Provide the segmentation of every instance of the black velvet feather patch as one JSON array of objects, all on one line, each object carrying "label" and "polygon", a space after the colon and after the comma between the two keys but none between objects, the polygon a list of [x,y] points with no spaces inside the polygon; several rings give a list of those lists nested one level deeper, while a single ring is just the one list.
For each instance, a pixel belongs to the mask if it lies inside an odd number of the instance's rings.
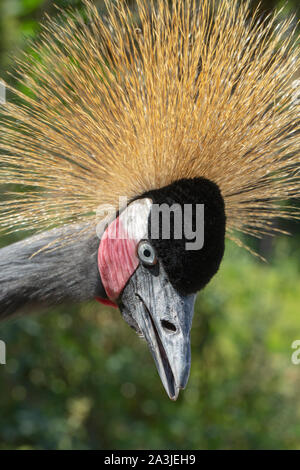
[{"label": "black velvet feather patch", "polygon": [[[159,258],[163,264],[171,283],[180,293],[185,294],[195,293],[204,287],[218,270],[224,253],[226,219],[224,201],[218,186],[213,182],[203,178],[195,178],[191,179],[182,179],[160,189],[151,190],[140,197],[150,197],[156,206],[154,218],[152,211],[149,217],[149,225],[148,234]],[[176,204],[181,206],[183,215],[187,204],[190,208],[189,217],[182,217],[181,224],[182,237],[178,239],[178,220],[174,211],[170,211],[170,237],[165,239],[166,232],[162,230],[163,222],[163,217],[156,207],[166,203],[170,208]],[[187,239],[185,223],[190,222],[189,230],[196,231],[196,221],[199,222],[196,204],[203,204],[204,214],[204,223],[203,227],[204,241],[203,246],[199,249],[187,249],[187,244],[193,241],[190,237],[190,231]],[[177,232],[174,231],[176,224]]]}]

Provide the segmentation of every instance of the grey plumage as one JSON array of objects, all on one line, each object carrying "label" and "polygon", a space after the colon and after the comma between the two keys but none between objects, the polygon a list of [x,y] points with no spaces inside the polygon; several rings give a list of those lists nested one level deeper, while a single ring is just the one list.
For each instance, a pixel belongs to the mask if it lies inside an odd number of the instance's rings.
[{"label": "grey plumage", "polygon": [[[82,232],[82,226],[77,225],[53,230],[10,245],[0,250],[0,320],[13,313],[21,307],[34,303],[43,303],[47,305],[67,301],[73,301],[77,302],[91,299],[97,296],[105,297],[97,266],[97,252],[100,240],[97,236],[93,234],[76,236],[76,232]],[[71,235],[73,240],[63,242],[62,239]],[[47,249],[42,249],[50,243],[52,245]]]}]

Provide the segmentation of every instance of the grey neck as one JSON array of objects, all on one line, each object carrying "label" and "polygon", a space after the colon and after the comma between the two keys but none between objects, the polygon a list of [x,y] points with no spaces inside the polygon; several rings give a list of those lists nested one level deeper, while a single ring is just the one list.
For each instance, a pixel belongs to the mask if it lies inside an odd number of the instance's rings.
[{"label": "grey neck", "polygon": [[[89,233],[82,234],[83,225],[72,226],[55,229],[40,235],[36,235],[20,242],[15,243],[0,250],[0,319],[5,318],[25,306],[39,303],[48,305],[71,301],[78,302],[90,300],[96,297],[107,298],[106,294],[102,284],[98,269],[97,256],[100,241],[94,231]],[[72,235],[71,240],[61,241],[64,237]],[[49,245],[49,249],[42,249]]]}]

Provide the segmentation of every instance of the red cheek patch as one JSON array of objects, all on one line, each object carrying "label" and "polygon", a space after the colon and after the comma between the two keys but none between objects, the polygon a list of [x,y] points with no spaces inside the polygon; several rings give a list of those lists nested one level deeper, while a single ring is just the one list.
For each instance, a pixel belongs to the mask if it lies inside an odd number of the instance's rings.
[{"label": "red cheek patch", "polygon": [[95,297],[95,300],[103,304],[103,305],[110,306],[114,308],[118,308],[118,305],[112,301],[108,299],[103,299],[99,297]]},{"label": "red cheek patch", "polygon": [[139,260],[137,256],[137,247],[139,240],[129,238],[128,234],[119,216],[108,227],[104,233],[100,243],[98,254],[98,266],[103,286],[109,299],[112,301],[116,300],[120,295],[129,279],[137,268],[139,264]]}]

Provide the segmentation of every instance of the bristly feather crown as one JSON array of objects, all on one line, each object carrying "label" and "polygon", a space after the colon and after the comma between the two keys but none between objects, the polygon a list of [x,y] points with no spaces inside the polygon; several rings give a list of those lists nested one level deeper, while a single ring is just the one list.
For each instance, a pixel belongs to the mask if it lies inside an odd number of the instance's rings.
[{"label": "bristly feather crown", "polygon": [[[54,225],[90,220],[95,225],[95,211],[100,204],[118,205],[119,195],[131,199],[152,189],[160,188],[182,178],[204,177],[216,183],[220,189],[225,202],[228,236],[234,239],[233,230],[256,235],[270,231],[272,217],[296,217],[300,213],[279,205],[280,201],[300,197],[299,166],[299,83],[295,80],[299,65],[299,47],[292,31],[293,18],[278,24],[278,13],[263,20],[249,14],[249,2],[223,0],[216,4],[208,0],[176,0],[172,2],[137,0],[137,15],[131,12],[123,1],[107,2],[108,14],[102,19],[93,4],[87,1],[85,18],[76,13],[62,11],[56,20],[48,19],[40,39],[33,49],[19,64],[18,79],[30,91],[27,95],[17,89],[11,90],[13,95],[1,109],[0,142],[0,184],[7,186],[5,199],[0,206],[0,226],[7,231],[23,228],[44,230]],[[21,193],[16,192],[14,184],[25,186]]]}]

